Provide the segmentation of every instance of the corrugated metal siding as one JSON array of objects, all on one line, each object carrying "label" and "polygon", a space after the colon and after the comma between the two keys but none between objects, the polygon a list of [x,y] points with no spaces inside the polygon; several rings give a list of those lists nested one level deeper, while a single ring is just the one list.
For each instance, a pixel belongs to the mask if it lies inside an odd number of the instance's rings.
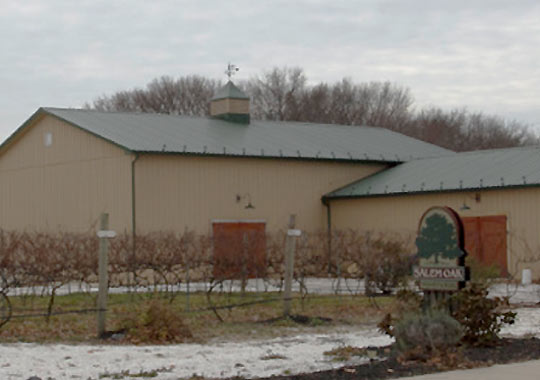
[{"label": "corrugated metal siding", "polygon": [[[354,228],[362,230],[370,230],[383,233],[400,235],[409,240],[412,250],[419,220],[425,210],[434,205],[447,206],[451,207],[462,216],[475,216],[506,215],[508,223],[508,269],[510,273],[519,277],[523,268],[532,268],[535,278],[540,278],[540,232],[537,228],[540,224],[540,188],[526,188],[522,189],[492,190],[482,191],[480,203],[475,201],[475,192],[457,192],[441,194],[425,194],[384,197],[332,200],[331,204],[333,223],[334,228]],[[471,209],[466,211],[460,210],[465,202]]]},{"label": "corrugated metal siding", "polygon": [[[320,200],[321,194],[349,182],[354,178],[362,177],[383,169],[385,165],[375,164],[366,165],[360,164],[324,162],[310,162],[283,160],[264,160],[260,159],[147,155],[142,155],[136,164],[137,225],[142,232],[155,229],[181,231],[187,228],[203,233],[210,233],[212,219],[254,219],[265,220],[269,231],[285,228],[290,213],[296,214],[299,228],[311,230],[325,229],[326,224],[326,210]],[[241,196],[248,194],[255,209],[244,209],[248,196],[237,204],[236,199],[237,194]]]},{"label": "corrugated metal siding", "polygon": [[[120,231],[129,230],[131,223],[130,198],[131,190],[130,164],[132,157],[120,149],[98,138],[71,126],[51,116],[46,116],[26,131],[24,137],[2,154],[0,161],[0,227],[6,229],[85,231],[95,226],[102,211],[110,212],[111,227]],[[44,136],[47,132],[52,134],[52,146],[46,147],[44,143]]]}]

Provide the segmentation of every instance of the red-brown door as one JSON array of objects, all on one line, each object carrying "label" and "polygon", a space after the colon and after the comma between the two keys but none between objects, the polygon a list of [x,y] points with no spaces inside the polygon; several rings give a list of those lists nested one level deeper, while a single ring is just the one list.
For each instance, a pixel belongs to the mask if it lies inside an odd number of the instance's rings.
[{"label": "red-brown door", "polygon": [[462,218],[464,229],[465,248],[470,255],[477,259],[480,263],[488,265],[496,265],[501,271],[502,276],[507,276],[507,218],[503,215],[495,216],[473,217],[466,217]]},{"label": "red-brown door", "polygon": [[464,217],[462,219],[464,230],[464,237],[465,249],[469,255],[481,262],[482,260],[481,256],[482,256],[481,248],[479,218],[477,217]]},{"label": "red-brown door", "polygon": [[213,222],[214,251],[214,275],[218,278],[253,278],[265,275],[265,256],[266,246],[265,223],[261,222]]}]

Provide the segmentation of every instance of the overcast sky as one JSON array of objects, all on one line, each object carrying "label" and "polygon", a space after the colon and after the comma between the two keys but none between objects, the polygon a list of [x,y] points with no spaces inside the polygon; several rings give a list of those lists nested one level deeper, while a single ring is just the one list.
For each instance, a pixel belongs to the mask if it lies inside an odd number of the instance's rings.
[{"label": "overcast sky", "polygon": [[236,78],[245,79],[276,66],[298,66],[303,67],[310,82],[333,82],[348,76],[356,81],[391,81],[410,88],[417,108],[427,105],[436,105],[445,108],[462,107],[528,123],[540,132],[540,6],[538,0],[424,0],[359,0],[355,1],[325,0],[222,1],[126,0],[89,1],[77,0],[0,0],[0,141],[4,139],[41,106],[79,107],[101,95],[145,85],[154,78],[164,75],[176,77],[191,74],[226,79],[223,73],[229,60],[241,68]]}]

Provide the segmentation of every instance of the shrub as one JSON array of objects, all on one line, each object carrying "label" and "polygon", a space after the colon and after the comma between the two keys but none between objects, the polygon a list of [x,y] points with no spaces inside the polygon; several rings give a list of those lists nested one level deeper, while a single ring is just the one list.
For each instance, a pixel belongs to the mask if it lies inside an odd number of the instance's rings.
[{"label": "shrub", "polygon": [[453,295],[450,300],[452,312],[452,316],[464,327],[464,332],[463,341],[470,344],[477,345],[490,345],[498,340],[498,334],[504,324],[514,324],[516,313],[510,311],[504,312],[500,311],[501,307],[508,306],[508,297],[498,298],[487,298],[488,291],[485,285],[478,283],[469,283],[467,287]]},{"label": "shrub", "polygon": [[471,280],[473,282],[484,283],[488,283],[501,277],[501,272],[499,268],[495,265],[487,265],[482,263],[475,258],[469,255],[466,258],[465,264],[470,268]]},{"label": "shrub", "polygon": [[120,322],[120,330],[124,330],[129,341],[133,343],[181,343],[192,337],[191,331],[184,323],[178,312],[173,311],[171,305],[167,302],[160,300],[151,300],[144,303],[138,310],[127,314],[126,318]]},{"label": "shrub", "polygon": [[412,313],[406,314],[396,323],[394,330],[397,350],[405,356],[416,356],[416,358],[425,358],[430,354],[434,352],[443,352],[457,345],[463,333],[462,328],[458,321],[445,312],[435,310],[427,314]]},{"label": "shrub", "polygon": [[393,289],[402,284],[410,274],[411,270],[412,260],[410,255],[406,253],[405,244],[400,241],[381,237],[372,239],[368,239],[365,244],[365,252],[363,252],[363,259],[361,262],[360,268],[364,275],[366,294],[370,295],[377,289],[386,294],[391,293]]},{"label": "shrub", "polygon": [[388,335],[394,338],[394,329],[396,322],[403,318],[404,315],[418,311],[422,303],[422,297],[410,289],[400,289],[396,294],[396,301],[395,312],[398,317],[394,317],[391,313],[386,314],[384,318],[377,325],[379,331]]}]

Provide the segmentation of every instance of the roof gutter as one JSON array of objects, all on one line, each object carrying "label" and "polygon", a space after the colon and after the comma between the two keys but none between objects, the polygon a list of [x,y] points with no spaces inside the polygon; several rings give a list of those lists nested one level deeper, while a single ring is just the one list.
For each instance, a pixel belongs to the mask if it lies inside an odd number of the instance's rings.
[{"label": "roof gutter", "polygon": [[136,247],[136,197],[135,174],[135,164],[140,157],[138,153],[134,153],[134,158],[131,162],[131,208],[132,213],[131,217],[132,221],[132,262],[135,263]]},{"label": "roof gutter", "polygon": [[332,272],[332,231],[331,210],[331,206],[329,201],[330,200],[323,196],[322,201],[326,208],[327,214],[327,257],[328,273],[331,274]]},{"label": "roof gutter", "polygon": [[418,190],[403,192],[380,193],[366,194],[339,195],[335,196],[327,194],[320,199],[326,205],[328,202],[336,200],[359,199],[373,198],[407,196],[426,194],[464,193],[484,191],[507,190],[530,188],[536,188],[540,187],[540,183],[532,183],[528,184],[516,184],[501,186],[478,187],[462,188],[437,189],[435,190]]}]

